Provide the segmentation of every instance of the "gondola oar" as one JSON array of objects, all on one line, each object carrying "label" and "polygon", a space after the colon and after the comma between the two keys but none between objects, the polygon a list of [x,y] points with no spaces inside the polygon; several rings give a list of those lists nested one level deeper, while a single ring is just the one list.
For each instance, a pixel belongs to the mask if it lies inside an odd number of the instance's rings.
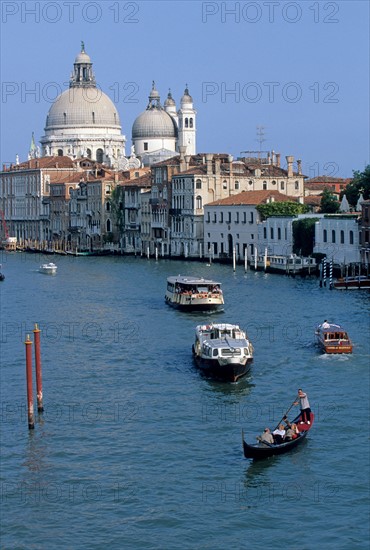
[{"label": "gondola oar", "polygon": [[296,398],[295,399],[292,404],[286,412],[282,418],[277,425],[275,429],[275,430],[278,429],[278,428],[281,423],[287,416],[287,415],[291,409],[297,402],[298,397]]},{"label": "gondola oar", "polygon": [[261,438],[262,437],[257,436],[256,439],[262,443],[270,447],[274,447],[274,444],[271,444]]}]

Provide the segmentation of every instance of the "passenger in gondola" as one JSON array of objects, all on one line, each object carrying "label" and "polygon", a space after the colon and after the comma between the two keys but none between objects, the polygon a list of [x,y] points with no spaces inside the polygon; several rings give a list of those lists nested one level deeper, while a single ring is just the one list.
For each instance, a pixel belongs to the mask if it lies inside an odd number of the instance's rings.
[{"label": "passenger in gondola", "polygon": [[284,442],[285,437],[286,433],[285,428],[283,424],[280,424],[272,433],[274,440],[276,444],[280,444]]},{"label": "passenger in gondola", "polygon": [[261,435],[262,436],[257,437],[258,440],[262,443],[274,444],[274,438],[270,431],[271,430],[267,427],[266,427]]},{"label": "passenger in gondola", "polygon": [[289,422],[285,420],[286,423],[288,427],[286,431],[285,438],[285,440],[292,440],[297,438],[299,433],[299,431],[297,425],[294,423],[290,424]]}]

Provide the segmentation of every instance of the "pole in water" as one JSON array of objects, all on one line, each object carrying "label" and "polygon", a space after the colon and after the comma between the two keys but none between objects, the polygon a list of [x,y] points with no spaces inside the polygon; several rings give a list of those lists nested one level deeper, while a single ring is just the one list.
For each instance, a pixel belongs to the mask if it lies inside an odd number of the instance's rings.
[{"label": "pole in water", "polygon": [[319,267],[320,275],[320,284],[319,282],[320,289],[322,287],[323,283],[322,278],[323,280],[323,262],[322,260]]},{"label": "pole in water", "polygon": [[147,247],[147,258],[149,259],[150,258],[150,254],[149,247]]},{"label": "pole in water", "polygon": [[329,266],[329,287],[331,291],[333,288],[333,260],[331,259]]},{"label": "pole in water", "polygon": [[158,260],[158,249],[156,246],[155,251],[155,258],[157,262]]},{"label": "pole in water", "polygon": [[40,334],[41,330],[39,329],[37,324],[35,324],[35,328],[33,331],[34,335],[35,351],[35,356],[36,378],[36,386],[37,404],[38,412],[44,412],[43,403],[42,378],[41,358],[40,343]]},{"label": "pole in water", "polygon": [[236,249],[237,248],[233,247],[233,269],[234,273],[236,269]]},{"label": "pole in water", "polygon": [[326,288],[327,269],[327,261],[325,257],[323,260],[323,284]]},{"label": "pole in water", "polygon": [[248,255],[247,248],[245,248],[245,256],[244,261],[245,259],[244,264],[245,272],[247,272],[248,268]]},{"label": "pole in water", "polygon": [[33,398],[32,375],[32,343],[28,334],[25,342],[26,350],[26,370],[27,392],[27,397],[28,419],[28,429],[34,429],[34,411]]}]

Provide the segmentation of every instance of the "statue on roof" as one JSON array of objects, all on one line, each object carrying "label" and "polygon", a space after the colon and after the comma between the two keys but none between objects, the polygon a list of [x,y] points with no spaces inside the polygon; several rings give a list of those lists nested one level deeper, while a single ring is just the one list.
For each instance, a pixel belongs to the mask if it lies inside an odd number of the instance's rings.
[{"label": "statue on roof", "polygon": [[85,50],[84,41],[81,41],[81,53],[85,53]]}]

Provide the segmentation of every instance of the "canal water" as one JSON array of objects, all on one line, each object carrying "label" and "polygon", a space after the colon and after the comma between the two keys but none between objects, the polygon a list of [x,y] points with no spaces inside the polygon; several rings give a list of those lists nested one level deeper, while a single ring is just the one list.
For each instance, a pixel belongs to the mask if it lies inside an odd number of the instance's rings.
[{"label": "canal water", "polygon": [[[22,549],[203,550],[282,548],[368,549],[369,534],[369,293],[365,291],[339,291],[320,288],[318,279],[266,274],[223,265],[126,257],[73,257],[3,252],[1,259],[5,279],[1,284],[1,549]],[[193,364],[191,351],[195,324],[212,321],[235,322],[246,328],[256,351],[250,376],[233,385],[205,379]],[[305,442],[290,454],[255,463],[243,457],[241,431],[251,443],[266,425],[274,428],[295,398],[299,386],[307,392],[316,420]],[[179,274],[209,277],[221,282],[225,299],[225,311],[213,314],[176,312],[164,303],[167,276]],[[25,339],[37,322],[40,328],[45,413],[36,416],[35,430],[28,430],[26,403]],[[314,326],[326,319],[344,324],[353,340],[355,352],[348,356],[324,356],[314,343]],[[39,264],[52,260],[59,266],[55,276],[38,273]]]}]

